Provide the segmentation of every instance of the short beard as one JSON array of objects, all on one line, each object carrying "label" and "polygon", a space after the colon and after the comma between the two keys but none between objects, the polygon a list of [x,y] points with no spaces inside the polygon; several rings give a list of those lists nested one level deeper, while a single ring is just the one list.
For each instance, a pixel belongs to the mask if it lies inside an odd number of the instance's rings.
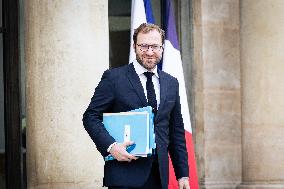
[{"label": "short beard", "polygon": [[143,64],[143,60],[141,59],[140,58],[136,53],[136,59],[139,64],[148,70],[152,70],[154,68],[155,68],[155,67],[161,60],[161,58],[158,58],[154,64],[154,67],[153,68],[148,67],[147,64]]}]

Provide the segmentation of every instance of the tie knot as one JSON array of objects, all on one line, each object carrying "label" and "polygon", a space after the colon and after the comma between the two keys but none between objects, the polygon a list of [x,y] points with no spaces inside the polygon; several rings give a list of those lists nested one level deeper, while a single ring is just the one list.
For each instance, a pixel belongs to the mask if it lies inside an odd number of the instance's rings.
[{"label": "tie knot", "polygon": [[151,79],[154,74],[153,72],[144,72],[144,75],[148,78],[146,79]]}]

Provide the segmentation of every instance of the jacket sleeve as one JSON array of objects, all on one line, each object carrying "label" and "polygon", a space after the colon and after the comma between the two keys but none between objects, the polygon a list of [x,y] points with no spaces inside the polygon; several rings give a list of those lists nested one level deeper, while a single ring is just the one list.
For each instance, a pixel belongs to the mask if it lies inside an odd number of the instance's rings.
[{"label": "jacket sleeve", "polygon": [[111,144],[115,142],[115,140],[108,132],[105,128],[102,121],[103,117],[103,113],[109,112],[113,104],[114,100],[114,86],[111,80],[110,71],[106,70],[103,75],[100,82],[96,88],[93,96],[89,105],[87,109],[83,115],[83,125],[99,151],[102,155],[104,157],[108,155],[107,149]]},{"label": "jacket sleeve", "polygon": [[170,139],[169,148],[169,152],[173,165],[175,172],[177,180],[178,179],[182,177],[189,177],[188,158],[186,147],[185,134],[184,125],[182,116],[181,112],[181,108],[179,92],[179,87],[177,79],[176,95],[176,99],[174,107],[171,113],[169,129],[169,135]]}]

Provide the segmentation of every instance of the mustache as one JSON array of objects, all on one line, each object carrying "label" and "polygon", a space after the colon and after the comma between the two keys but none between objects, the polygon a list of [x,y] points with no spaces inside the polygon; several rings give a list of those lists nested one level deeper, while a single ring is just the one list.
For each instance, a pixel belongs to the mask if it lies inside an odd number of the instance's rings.
[{"label": "mustache", "polygon": [[150,56],[146,55],[141,57],[144,58],[160,58],[158,56],[154,55]]}]

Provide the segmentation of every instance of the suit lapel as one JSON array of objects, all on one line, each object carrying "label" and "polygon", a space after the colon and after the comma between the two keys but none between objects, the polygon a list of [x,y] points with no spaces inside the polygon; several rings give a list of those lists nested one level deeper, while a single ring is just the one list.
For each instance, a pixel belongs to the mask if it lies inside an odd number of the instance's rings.
[{"label": "suit lapel", "polygon": [[162,71],[158,69],[159,78],[160,86],[160,104],[158,109],[157,116],[158,118],[159,112],[164,108],[162,107],[166,104],[165,103],[167,92],[168,88],[167,90],[167,83],[165,75]]},{"label": "suit lapel", "polygon": [[147,106],[147,100],[145,96],[143,87],[139,78],[139,77],[135,71],[133,64],[131,62],[128,67],[128,71],[127,76],[131,84],[139,98],[142,104],[142,106]]}]

